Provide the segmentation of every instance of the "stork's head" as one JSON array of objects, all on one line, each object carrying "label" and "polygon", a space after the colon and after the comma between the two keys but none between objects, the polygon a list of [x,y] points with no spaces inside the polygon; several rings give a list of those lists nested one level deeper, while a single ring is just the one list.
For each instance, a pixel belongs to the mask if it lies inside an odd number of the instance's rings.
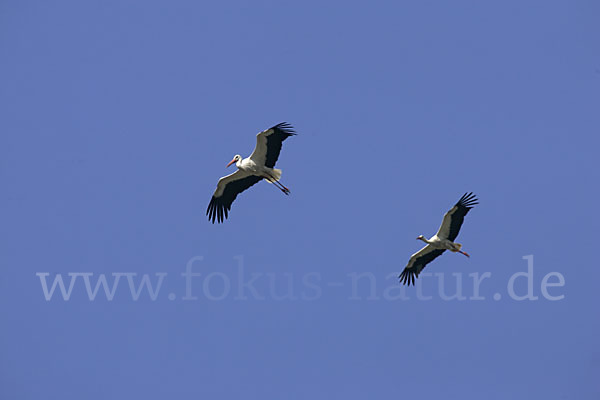
[{"label": "stork's head", "polygon": [[425,239],[426,238],[422,235],[420,235],[415,239],[424,241]]},{"label": "stork's head", "polygon": [[226,167],[228,167],[234,163],[236,163],[242,160],[242,159],[241,155],[235,155],[232,160],[228,163]]}]

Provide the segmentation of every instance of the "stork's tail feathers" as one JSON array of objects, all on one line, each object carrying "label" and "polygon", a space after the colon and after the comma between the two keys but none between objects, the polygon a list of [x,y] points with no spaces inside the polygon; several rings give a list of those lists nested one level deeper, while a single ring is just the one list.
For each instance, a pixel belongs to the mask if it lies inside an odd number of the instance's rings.
[{"label": "stork's tail feathers", "polygon": [[459,252],[461,250],[462,246],[462,244],[458,243],[454,243],[454,246],[456,246],[456,249],[454,250],[450,250],[453,252]]},{"label": "stork's tail feathers", "polygon": [[[282,171],[281,169],[272,168],[269,174],[271,176],[264,179],[268,181],[266,182],[273,183],[274,181],[278,181],[281,179]],[[274,180],[272,179],[273,177],[274,179]]]}]

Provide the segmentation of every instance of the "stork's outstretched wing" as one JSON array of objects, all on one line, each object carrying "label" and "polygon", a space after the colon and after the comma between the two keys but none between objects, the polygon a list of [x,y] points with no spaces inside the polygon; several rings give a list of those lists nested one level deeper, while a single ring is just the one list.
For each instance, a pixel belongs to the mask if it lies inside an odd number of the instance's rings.
[{"label": "stork's outstretched wing", "polygon": [[274,168],[276,162],[279,156],[282,146],[282,142],[290,136],[297,135],[291,125],[285,122],[283,122],[257,134],[257,143],[253,152],[249,158],[259,165],[263,165],[269,168]]},{"label": "stork's outstretched wing", "polygon": [[415,280],[419,275],[423,268],[429,263],[442,254],[446,250],[440,249],[436,249],[429,244],[411,256],[407,265],[399,277],[401,283],[410,285],[411,284],[415,285]]},{"label": "stork's outstretched wing", "polygon": [[236,172],[221,178],[218,182],[217,188],[214,193],[208,206],[207,211],[208,218],[214,224],[216,219],[220,223],[224,221],[228,216],[229,211],[233,202],[236,198],[238,194],[244,191],[261,180],[262,178],[237,169]]},{"label": "stork's outstretched wing", "polygon": [[436,235],[441,239],[447,239],[453,242],[457,237],[464,220],[465,215],[476,205],[479,204],[475,195],[472,193],[465,193],[455,205],[444,216],[443,221]]}]

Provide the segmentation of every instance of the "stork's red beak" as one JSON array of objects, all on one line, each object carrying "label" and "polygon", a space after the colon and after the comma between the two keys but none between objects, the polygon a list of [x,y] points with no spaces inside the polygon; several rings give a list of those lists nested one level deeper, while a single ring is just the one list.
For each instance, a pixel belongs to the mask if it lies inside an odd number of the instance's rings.
[{"label": "stork's red beak", "polygon": [[233,164],[236,160],[235,158],[231,160],[226,166],[227,167],[228,167]]}]

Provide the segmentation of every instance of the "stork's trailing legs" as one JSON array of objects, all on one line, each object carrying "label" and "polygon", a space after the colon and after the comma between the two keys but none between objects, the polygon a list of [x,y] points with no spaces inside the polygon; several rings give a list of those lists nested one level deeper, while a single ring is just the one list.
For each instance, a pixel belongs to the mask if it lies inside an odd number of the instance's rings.
[{"label": "stork's trailing legs", "polygon": [[270,182],[272,183],[285,194],[288,195],[290,194],[290,190],[272,176],[269,174],[267,174],[268,177]]},{"label": "stork's trailing legs", "polygon": [[450,250],[453,252],[458,252],[470,258],[470,255],[467,253],[461,250],[462,246],[462,244],[458,243],[450,243]]},{"label": "stork's trailing legs", "polygon": [[290,193],[290,192],[289,188],[285,187],[284,185],[279,182],[276,183],[281,186],[280,187],[280,188],[284,194],[289,195]]}]

